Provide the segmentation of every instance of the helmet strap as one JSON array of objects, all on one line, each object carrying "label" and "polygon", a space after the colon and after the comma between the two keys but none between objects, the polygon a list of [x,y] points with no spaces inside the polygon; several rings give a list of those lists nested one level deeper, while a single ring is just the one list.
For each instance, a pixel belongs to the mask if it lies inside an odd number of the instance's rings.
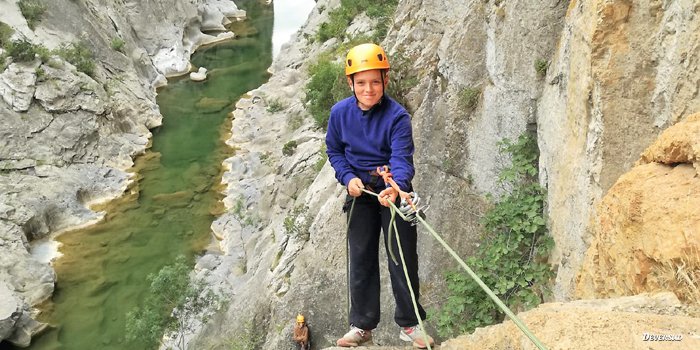
[{"label": "helmet strap", "polygon": [[356,101],[360,101],[359,100],[357,97],[356,93],[354,89],[355,80],[354,79],[354,75],[356,74],[352,74],[350,77],[352,82],[351,90],[353,93],[354,98],[355,96]]},{"label": "helmet strap", "polygon": [[384,77],[386,70],[381,70],[381,75],[380,73],[382,84],[382,98],[384,97],[385,89],[385,82]]}]

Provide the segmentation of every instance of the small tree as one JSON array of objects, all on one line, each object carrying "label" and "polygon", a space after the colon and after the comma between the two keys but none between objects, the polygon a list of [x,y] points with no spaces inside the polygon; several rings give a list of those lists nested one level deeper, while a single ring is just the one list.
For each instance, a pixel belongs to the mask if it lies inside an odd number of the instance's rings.
[{"label": "small tree", "polygon": [[145,346],[152,348],[158,344],[163,344],[162,339],[163,334],[169,334],[178,349],[185,350],[185,337],[193,332],[192,322],[200,321],[205,322],[221,304],[221,298],[210,290],[205,289],[203,281],[197,280],[191,280],[189,276],[190,269],[184,256],[179,256],[173,265],[164,266],[157,274],[152,274],[147,277],[150,284],[149,292],[143,307],[137,308],[127,313],[126,330],[126,338],[130,341],[138,340],[146,342]]},{"label": "small tree", "polygon": [[[547,260],[554,243],[547,232],[544,208],[546,194],[537,181],[538,150],[536,141],[531,135],[521,135],[517,141],[503,140],[500,144],[501,152],[510,155],[511,165],[502,169],[499,178],[504,187],[511,190],[496,201],[492,208],[488,210],[483,220],[485,230],[482,242],[475,255],[467,259],[467,263],[505,304],[516,311],[529,309],[538,305],[548,293],[553,272]],[[436,313],[438,332],[444,336],[471,332],[476,328],[502,321],[505,315],[470,276],[460,271],[446,273],[446,283],[449,295],[442,307]]]},{"label": "small tree", "polygon": [[297,147],[298,146],[296,141],[295,140],[291,140],[283,145],[282,152],[283,154],[287,156],[291,156],[295,151]]}]

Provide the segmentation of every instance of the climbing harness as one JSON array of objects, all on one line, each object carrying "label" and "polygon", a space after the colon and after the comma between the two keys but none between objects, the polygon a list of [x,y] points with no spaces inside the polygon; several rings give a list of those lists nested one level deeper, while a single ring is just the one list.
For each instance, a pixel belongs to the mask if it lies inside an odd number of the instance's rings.
[{"label": "climbing harness", "polygon": [[[400,256],[416,316],[422,329],[424,329],[422,320],[419,314],[416,298],[408,273],[395,220],[397,214],[405,221],[421,223],[431,234],[448,252],[497,305],[534,344],[539,350],[548,350],[529,329],[467,265],[459,256],[425,220],[424,212],[427,208],[417,208],[420,198],[415,192],[409,193],[402,191],[394,181],[387,166],[377,168],[377,173],[383,177],[384,182],[396,190],[401,200],[400,208],[391,201],[387,201],[391,210],[391,220],[389,226],[388,240],[389,253],[394,263],[398,264],[392,249],[391,239],[392,231],[395,233]],[[354,198],[348,218],[348,229],[346,237],[346,257],[348,296],[348,318],[350,313],[349,252],[349,226],[355,202]],[[381,199],[377,193],[362,189],[363,192]],[[432,350],[426,335],[423,331],[425,344]]]}]

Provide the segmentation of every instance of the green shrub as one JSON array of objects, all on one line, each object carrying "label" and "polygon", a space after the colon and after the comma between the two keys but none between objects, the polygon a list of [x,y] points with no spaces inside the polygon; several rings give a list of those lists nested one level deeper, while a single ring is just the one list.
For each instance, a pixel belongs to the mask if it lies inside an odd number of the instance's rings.
[{"label": "green shrub", "polygon": [[284,110],[285,106],[279,99],[272,99],[268,102],[267,111],[271,113],[275,113]]},{"label": "green shrub", "polygon": [[55,52],[61,57],[75,66],[77,70],[93,77],[95,70],[95,64],[93,52],[85,44],[78,42],[74,42],[72,43],[63,45]]},{"label": "green shrub", "polygon": [[242,331],[239,332],[225,339],[224,342],[225,349],[232,350],[243,350],[260,349],[264,343],[265,339],[265,335],[259,326],[257,328],[253,321],[249,320],[244,323]]},{"label": "green shrub", "polygon": [[283,145],[282,152],[283,154],[287,156],[291,156],[295,151],[297,147],[298,146],[296,141],[295,140],[291,140]]},{"label": "green shrub", "polygon": [[42,45],[35,45],[35,51],[36,53],[39,57],[42,62],[48,62],[52,53],[49,49]]},{"label": "green shrub", "polygon": [[401,51],[390,56],[391,69],[389,73],[390,78],[387,90],[387,94],[392,97],[398,102],[406,108],[409,109],[407,95],[411,89],[418,84],[418,78],[412,66],[412,61]]},{"label": "green shrub", "polygon": [[287,119],[287,124],[290,130],[296,130],[301,127],[304,121],[304,115],[301,113],[295,113],[291,114],[288,114]]},{"label": "green shrub", "polygon": [[[523,135],[514,143],[506,139],[501,144],[501,151],[511,154],[512,165],[501,172],[500,180],[512,191],[496,201],[492,209],[487,212],[483,221],[485,232],[478,250],[475,255],[467,260],[467,264],[502,301],[516,312],[534,307],[543,300],[543,296],[549,292],[549,286],[554,274],[546,261],[554,243],[546,231],[544,212],[545,191],[537,183],[537,164],[538,150],[534,137]],[[446,273],[447,290],[449,294],[447,301],[436,314],[438,331],[441,335],[446,336],[471,332],[477,327],[489,325],[504,320],[504,314],[477,284],[464,271]]]},{"label": "green shrub", "polygon": [[37,77],[37,80],[41,81],[44,77],[45,77],[46,73],[42,67],[38,67],[35,69],[35,73]]},{"label": "green shrub", "polygon": [[481,94],[481,90],[478,88],[470,87],[466,87],[461,90],[459,94],[459,107],[465,110],[470,110],[474,108],[478,104]]},{"label": "green shrub", "polygon": [[222,303],[222,299],[210,290],[205,290],[205,282],[198,280],[190,280],[189,276],[190,268],[184,256],[179,256],[174,264],[163,267],[157,274],[151,274],[147,277],[150,286],[149,292],[143,305],[127,313],[127,317],[125,333],[127,341],[135,341],[146,342],[147,348],[154,348],[160,343],[164,333],[172,333],[175,337],[177,349],[184,349],[184,338],[193,331],[188,325],[193,320],[206,321]]},{"label": "green shrub", "polygon": [[37,52],[37,46],[23,39],[17,40],[11,42],[5,46],[7,56],[12,57],[15,62],[29,62],[34,60]]},{"label": "green shrub", "polygon": [[3,48],[11,43],[10,39],[14,32],[14,31],[10,26],[3,22],[0,22],[0,48]]},{"label": "green shrub", "polygon": [[537,59],[534,64],[535,69],[539,76],[545,76],[549,65],[549,61],[542,59]]},{"label": "green shrub", "polygon": [[284,223],[285,232],[287,235],[299,237],[307,241],[310,236],[309,228],[311,224],[311,220],[307,217],[308,211],[308,207],[302,206],[297,206],[291,210],[285,218]]},{"label": "green shrub", "polygon": [[319,172],[323,167],[328,159],[327,152],[326,154],[327,148],[324,142],[318,152],[319,156],[319,158],[315,164],[314,163],[314,168],[315,172]]},{"label": "green shrub", "polygon": [[123,52],[124,47],[125,45],[125,41],[122,39],[118,37],[116,37],[111,40],[111,44],[110,45],[112,49],[119,52]]},{"label": "green shrub", "polygon": [[19,0],[18,5],[22,14],[27,21],[28,25],[30,29],[34,30],[36,25],[41,19],[46,10],[46,6],[42,4],[36,0]]},{"label": "green shrub", "polygon": [[333,11],[329,14],[329,21],[322,23],[319,27],[317,36],[320,42],[324,42],[332,38],[337,38],[341,39],[344,37],[344,33],[350,24],[356,13],[352,13],[348,8],[341,6],[341,7]]},{"label": "green shrub", "polygon": [[388,29],[389,21],[393,14],[398,3],[398,0],[386,0],[382,1],[362,0],[341,0],[341,6],[329,13],[329,21],[321,24],[317,33],[318,38],[322,43],[331,38],[337,38],[342,41],[345,37],[345,32],[356,16],[364,11],[368,17],[379,20],[375,30],[376,39],[375,42],[379,42],[385,36]]},{"label": "green shrub", "polygon": [[331,107],[338,101],[348,96],[350,92],[347,83],[344,73],[344,67],[340,64],[334,63],[327,59],[321,59],[320,61],[309,68],[309,74],[311,77],[305,88],[305,104],[319,127],[326,128]]}]

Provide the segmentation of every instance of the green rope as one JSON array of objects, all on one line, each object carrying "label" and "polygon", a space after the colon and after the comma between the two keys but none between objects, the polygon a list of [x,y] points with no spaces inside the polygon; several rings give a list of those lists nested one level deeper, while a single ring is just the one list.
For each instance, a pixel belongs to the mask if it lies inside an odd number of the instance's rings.
[{"label": "green rope", "polygon": [[425,227],[443,246],[459,263],[465,270],[478,284],[499,307],[505,313],[509,316],[509,317],[524,334],[541,350],[548,350],[528,328],[492,291],[468,266],[440,236],[436,233],[420,215],[416,214],[416,217]]},{"label": "green rope", "polygon": [[388,251],[393,263],[398,266],[398,262],[394,253],[392,245],[392,226],[394,230],[398,235],[398,232],[395,223],[395,212],[393,209],[391,212],[391,219],[389,224],[389,228],[387,236],[388,244]]},{"label": "green rope", "polygon": [[[432,350],[428,336],[425,330],[421,316],[419,312],[415,294],[412,285],[407,269],[399,235],[398,230],[396,226],[396,222],[394,220],[393,225],[396,236],[397,244],[401,260],[403,267],[403,271],[406,279],[410,294],[415,314],[420,326],[424,341],[428,348],[428,350]],[[396,207],[392,205],[391,209],[393,218],[396,211]]]},{"label": "green rope", "polygon": [[355,204],[356,197],[353,197],[352,205],[351,206],[347,220],[346,243],[346,284],[347,290],[346,303],[346,307],[348,323],[350,323],[351,298],[350,283],[350,264],[349,247],[349,243],[350,223]]},{"label": "green rope", "polygon": [[[415,216],[425,227],[443,246],[459,263],[465,270],[487,294],[516,325],[540,350],[548,350],[528,328],[493,292],[468,266],[457,254],[432,228],[417,212]],[[405,220],[408,218],[398,211],[394,203],[389,202],[393,211],[397,212],[399,216]],[[378,197],[378,195],[368,191],[363,190],[364,192]],[[414,298],[414,308],[416,308],[415,312],[418,312]],[[411,295],[413,299],[414,297],[413,293],[411,289]],[[403,254],[400,248],[399,253]]]}]

